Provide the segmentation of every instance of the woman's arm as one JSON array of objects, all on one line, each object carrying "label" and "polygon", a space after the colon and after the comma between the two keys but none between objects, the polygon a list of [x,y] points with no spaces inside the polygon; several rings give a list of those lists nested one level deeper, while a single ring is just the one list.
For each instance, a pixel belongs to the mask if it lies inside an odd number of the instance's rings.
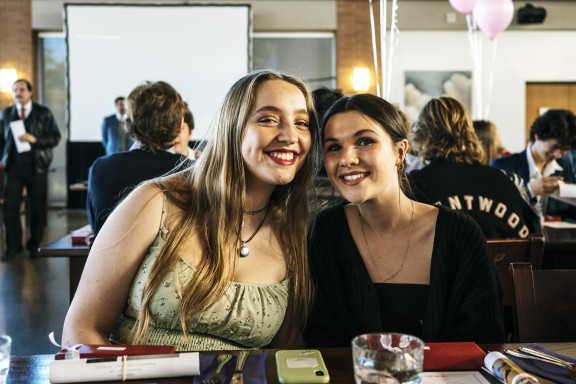
[{"label": "woman's arm", "polygon": [[123,309],[136,272],[144,256],[157,235],[160,227],[163,203],[163,194],[158,188],[150,184],[146,184],[135,189],[112,213],[99,233],[92,247],[77,290],[65,319],[62,340],[63,345],[82,343],[87,344],[109,344],[108,337]]}]

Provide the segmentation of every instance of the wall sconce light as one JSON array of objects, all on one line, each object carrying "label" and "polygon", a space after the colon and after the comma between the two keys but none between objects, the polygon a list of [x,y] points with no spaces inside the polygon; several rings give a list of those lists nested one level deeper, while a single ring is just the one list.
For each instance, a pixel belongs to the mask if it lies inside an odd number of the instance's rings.
[{"label": "wall sconce light", "polygon": [[0,71],[0,91],[4,93],[12,92],[13,88],[13,84],[17,79],[17,73],[16,69],[12,68],[2,68]]},{"label": "wall sconce light", "polygon": [[364,91],[368,91],[370,87],[370,72],[368,68],[362,67],[358,67],[353,69],[353,87],[355,91],[359,92]]}]

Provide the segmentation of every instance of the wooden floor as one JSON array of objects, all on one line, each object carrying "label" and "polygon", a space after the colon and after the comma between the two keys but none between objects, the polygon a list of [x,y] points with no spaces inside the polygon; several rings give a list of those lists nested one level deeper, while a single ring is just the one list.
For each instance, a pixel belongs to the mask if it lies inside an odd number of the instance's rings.
[{"label": "wooden floor", "polygon": [[[58,348],[52,345],[48,338],[49,332],[55,332],[56,340],[60,340],[63,322],[68,308],[68,293],[69,289],[68,276],[68,259],[62,258],[40,259],[30,259],[26,252],[14,259],[0,264],[0,334],[9,334],[13,339],[12,354],[20,355],[35,354],[51,354],[57,352]],[[85,210],[50,209],[43,244],[47,244],[88,223]],[[1,231],[0,252],[4,252],[5,243],[3,230]]]}]

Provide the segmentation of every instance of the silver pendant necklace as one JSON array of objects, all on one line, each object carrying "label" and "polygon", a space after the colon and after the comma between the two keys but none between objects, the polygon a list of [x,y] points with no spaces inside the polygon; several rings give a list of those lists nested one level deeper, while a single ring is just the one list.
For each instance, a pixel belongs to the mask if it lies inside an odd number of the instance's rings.
[{"label": "silver pendant necklace", "polygon": [[255,214],[251,212],[260,212],[264,210],[265,208],[267,209],[265,214],[263,218],[258,226],[256,230],[246,241],[242,240],[242,244],[239,250],[240,257],[247,257],[249,254],[249,248],[245,245],[253,239],[258,232],[262,226],[269,212],[271,205],[271,201],[269,201],[266,207],[256,211],[248,211],[247,213],[250,215]]}]

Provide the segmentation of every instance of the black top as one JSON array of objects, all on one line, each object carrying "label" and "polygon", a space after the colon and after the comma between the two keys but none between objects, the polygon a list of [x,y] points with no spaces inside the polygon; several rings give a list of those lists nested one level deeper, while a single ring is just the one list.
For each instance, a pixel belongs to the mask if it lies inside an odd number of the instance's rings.
[{"label": "black top", "polygon": [[[473,219],[463,213],[439,206],[431,260],[429,294],[424,317],[422,338],[426,342],[471,341],[479,343],[499,343],[504,341],[501,298],[502,292],[497,271],[480,228]],[[325,210],[319,214],[310,239],[310,257],[316,296],[304,336],[308,347],[349,347],[353,337],[365,333],[383,331],[377,291],[367,271],[349,228],[343,204]]]},{"label": "black top", "polygon": [[414,170],[408,176],[413,192],[415,200],[429,204],[438,204],[467,213],[478,223],[486,238],[525,238],[530,233],[541,233],[540,218],[534,211],[529,202],[524,199],[517,187],[504,173],[492,167],[475,162],[473,164],[452,162],[442,159],[434,159],[430,163],[420,170]]},{"label": "black top", "polygon": [[87,203],[87,209],[88,217],[93,233],[97,234],[110,214],[119,202],[131,192],[141,182],[165,175],[173,171],[179,166],[183,167],[192,163],[185,156],[164,151],[154,153],[138,149],[116,153],[98,158],[94,163],[89,173]]},{"label": "black top", "polygon": [[379,301],[379,305],[383,331],[409,334],[421,338],[423,334],[423,322],[428,301],[429,289],[429,285],[413,284],[394,284],[376,283],[375,285]]}]

